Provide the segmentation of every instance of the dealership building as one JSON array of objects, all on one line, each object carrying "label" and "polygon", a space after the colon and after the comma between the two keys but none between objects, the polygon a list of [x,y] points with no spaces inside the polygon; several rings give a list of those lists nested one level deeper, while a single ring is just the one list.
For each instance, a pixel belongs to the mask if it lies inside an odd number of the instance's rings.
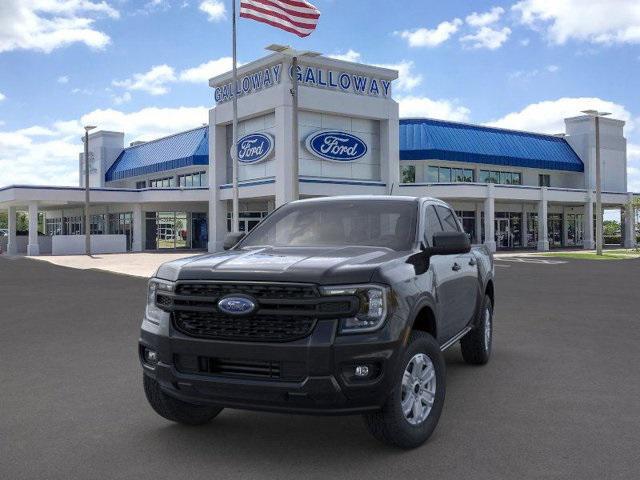
[{"label": "dealership building", "polygon": [[[594,224],[596,136],[594,118],[585,115],[565,119],[565,133],[549,135],[423,118],[399,119],[398,105],[392,98],[392,87],[397,71],[318,56],[301,57],[298,70],[299,92],[298,136],[294,139],[291,58],[276,52],[239,68],[235,94],[238,100],[240,230],[248,231],[276,207],[293,200],[297,189],[301,198],[332,195],[383,194],[438,197],[453,205],[473,243],[484,243],[493,250],[527,248],[545,251],[557,247],[594,248]],[[230,72],[209,80],[216,106],[210,110],[208,125],[152,141],[124,145],[124,132],[98,131],[89,135],[92,239],[94,252],[177,250],[220,250],[231,224],[232,184],[232,100],[234,93]],[[0,187],[0,208],[9,211],[9,231],[0,247],[10,253],[41,254],[84,253],[84,157],[79,155],[80,187],[20,186]],[[627,191],[627,156],[623,121],[604,117],[599,121],[604,208],[621,210],[622,226],[621,244],[630,248],[635,242],[635,224],[630,204],[634,194]],[[16,212],[28,211],[29,233],[16,232]],[[297,179],[292,166],[296,160],[300,168]],[[294,141],[298,146],[298,159],[294,157]]]}]

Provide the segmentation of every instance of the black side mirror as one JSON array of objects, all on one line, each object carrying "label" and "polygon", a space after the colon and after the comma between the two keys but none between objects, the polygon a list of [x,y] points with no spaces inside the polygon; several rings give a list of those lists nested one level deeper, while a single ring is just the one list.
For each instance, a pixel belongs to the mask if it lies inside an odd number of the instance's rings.
[{"label": "black side mirror", "polygon": [[246,234],[243,232],[233,232],[227,234],[225,238],[223,246],[224,250],[228,250],[232,248],[245,237]]},{"label": "black side mirror", "polygon": [[470,241],[467,234],[463,232],[436,232],[433,237],[433,246],[427,250],[431,255],[448,255],[469,253],[471,246]]}]

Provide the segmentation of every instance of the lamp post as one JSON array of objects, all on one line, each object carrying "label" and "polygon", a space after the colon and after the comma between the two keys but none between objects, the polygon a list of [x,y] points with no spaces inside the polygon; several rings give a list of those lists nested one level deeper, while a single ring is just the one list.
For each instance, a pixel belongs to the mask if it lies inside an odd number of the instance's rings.
[{"label": "lamp post", "polygon": [[85,181],[85,206],[84,210],[85,216],[85,254],[91,256],[90,233],[90,215],[89,211],[90,201],[89,174],[90,163],[89,160],[89,151],[88,147],[89,141],[89,131],[96,128],[95,126],[88,125],[84,127],[85,132],[84,139]]},{"label": "lamp post", "polygon": [[292,98],[292,136],[293,140],[292,149],[293,162],[292,169],[292,176],[294,180],[292,195],[293,200],[299,199],[299,142],[300,144],[298,129],[298,80],[297,71],[299,58],[304,57],[312,58],[320,55],[320,53],[311,51],[302,51],[296,50],[289,46],[273,44],[265,48],[267,50],[282,54],[291,58],[292,87],[290,91]]},{"label": "lamp post", "polygon": [[600,136],[599,121],[600,117],[611,115],[607,112],[600,112],[596,110],[585,110],[585,111],[580,112],[595,118],[595,138],[596,160],[596,254],[600,256],[602,255],[603,245],[603,228],[602,205],[601,164],[600,153]]}]

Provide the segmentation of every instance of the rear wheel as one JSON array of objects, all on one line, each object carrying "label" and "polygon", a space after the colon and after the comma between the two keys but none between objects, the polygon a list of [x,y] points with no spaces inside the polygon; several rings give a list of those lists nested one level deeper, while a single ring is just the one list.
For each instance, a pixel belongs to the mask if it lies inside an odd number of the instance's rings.
[{"label": "rear wheel", "polygon": [[489,296],[485,296],[483,303],[481,312],[474,329],[462,338],[460,342],[463,359],[469,364],[482,365],[487,363],[490,359],[493,336],[493,306]]},{"label": "rear wheel", "polygon": [[179,400],[168,395],[162,391],[157,381],[143,374],[143,382],[145,394],[148,401],[156,413],[168,420],[179,423],[192,426],[207,424],[223,410],[221,407],[215,407],[192,404]]},{"label": "rear wheel", "polygon": [[403,368],[399,371],[394,390],[381,410],[364,416],[366,426],[373,436],[384,443],[406,449],[418,447],[428,439],[437,425],[443,407],[445,395],[445,363],[439,347],[434,338],[425,332],[415,331],[411,335],[409,343],[403,357]]}]

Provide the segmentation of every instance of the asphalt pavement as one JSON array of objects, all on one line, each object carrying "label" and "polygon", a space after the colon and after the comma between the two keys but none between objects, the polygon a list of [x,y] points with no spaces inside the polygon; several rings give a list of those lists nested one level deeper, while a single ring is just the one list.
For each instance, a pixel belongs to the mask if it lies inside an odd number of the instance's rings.
[{"label": "asphalt pavement", "polygon": [[192,428],[171,424],[155,414],[145,402],[136,350],[139,324],[144,307],[146,280],[92,270],[75,270],[26,259],[0,260],[0,479],[261,479],[467,479],[631,479],[640,477],[640,260],[594,262],[574,260],[556,264],[497,261],[494,353],[491,362],[482,368],[464,365],[457,347],[447,352],[447,397],[440,423],[429,443],[408,453],[383,446],[369,436],[360,418],[295,416],[226,410],[208,426]]}]

